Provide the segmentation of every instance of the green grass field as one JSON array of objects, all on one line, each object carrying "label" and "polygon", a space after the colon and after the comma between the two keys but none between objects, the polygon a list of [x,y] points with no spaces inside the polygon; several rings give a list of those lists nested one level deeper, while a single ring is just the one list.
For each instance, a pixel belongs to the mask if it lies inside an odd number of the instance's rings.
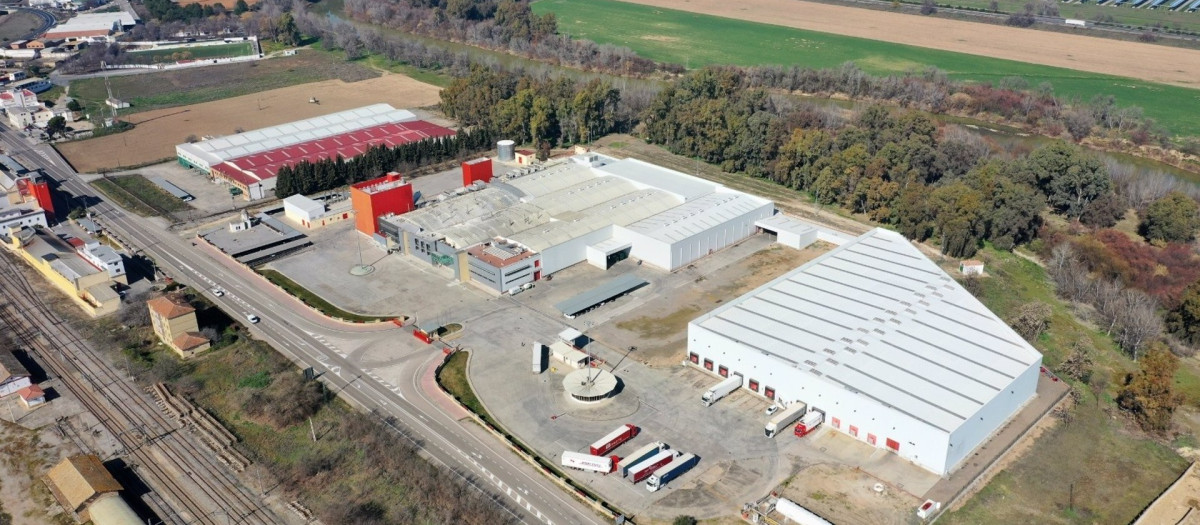
[{"label": "green grass field", "polygon": [[[122,115],[144,111],[213,101],[295,85],[337,78],[350,83],[376,77],[380,74],[359,64],[349,63],[329,53],[307,50],[303,50],[294,56],[252,62],[133,75],[109,77],[109,82],[114,96],[131,103],[132,107],[119,111]],[[107,113],[104,104],[107,94],[103,77],[71,81],[69,95],[78,99],[92,114]]]},{"label": "green grass field", "polygon": [[[1122,6],[1097,5],[1095,1],[1082,2],[1058,3],[1059,12],[1062,17],[1092,21],[1101,15],[1111,16],[1116,24],[1129,26],[1135,28],[1149,28],[1158,25],[1165,29],[1172,29],[1193,32],[1200,31],[1200,13],[1175,12],[1165,9],[1173,0],[1168,0],[1157,9],[1134,8]],[[957,6],[981,9],[988,9],[991,0],[938,0],[939,5]],[[997,0],[999,11],[1006,13],[1021,12],[1028,0]]]},{"label": "green grass field", "polygon": [[1034,86],[1048,81],[1060,96],[1087,100],[1098,94],[1112,94],[1120,105],[1137,105],[1176,135],[1200,135],[1200,91],[1132,79],[843,36],[637,5],[611,0],[540,0],[532,6],[537,13],[555,12],[560,30],[575,37],[628,47],[645,57],[696,68],[711,64],[760,65],[794,65],[816,68],[832,68],[851,61],[866,71],[877,74],[898,73],[935,65],[956,80],[994,82],[1008,76],[1023,76]]},{"label": "green grass field", "polygon": [[160,188],[149,180],[138,174],[103,178],[92,182],[93,186],[101,190],[123,208],[142,216],[160,216],[189,209],[189,205]]},{"label": "green grass field", "polygon": [[253,54],[254,48],[252,42],[237,42],[239,43],[224,44],[185,48],[139,51],[131,51],[128,56],[151,63],[158,62],[171,62],[179,60],[235,57]]}]

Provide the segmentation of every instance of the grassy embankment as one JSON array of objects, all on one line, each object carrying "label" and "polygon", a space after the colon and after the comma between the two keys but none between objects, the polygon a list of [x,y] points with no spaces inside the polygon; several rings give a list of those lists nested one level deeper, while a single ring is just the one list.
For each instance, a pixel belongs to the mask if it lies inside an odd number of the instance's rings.
[{"label": "grassy embankment", "polygon": [[794,65],[816,68],[833,68],[851,60],[866,71],[875,74],[898,73],[935,65],[956,80],[992,82],[1011,76],[1023,76],[1033,87],[1048,81],[1059,96],[1089,100],[1097,94],[1112,94],[1120,106],[1139,106],[1175,135],[1200,135],[1200,96],[1196,90],[1120,77],[837,35],[651,7],[610,0],[540,0],[532,6],[537,13],[553,12],[557,15],[560,30],[575,37],[627,47],[647,58],[686,65],[695,68],[710,64],[761,65]]},{"label": "grassy embankment", "polygon": [[122,207],[144,217],[153,216],[162,216],[191,209],[188,204],[168,193],[141,175],[137,174],[100,178],[90,183]]},{"label": "grassy embankment", "polygon": [[393,319],[393,317],[367,316],[346,311],[336,306],[319,296],[315,294],[276,270],[264,269],[258,271],[271,282],[293,296],[327,316],[351,322],[370,322]]},{"label": "grassy embankment", "polygon": [[[982,280],[982,302],[1002,317],[1012,314],[1021,305],[1034,300],[1051,305],[1053,313],[1049,328],[1035,344],[1044,354],[1044,363],[1051,369],[1063,361],[1077,340],[1094,347],[1095,371],[1089,384],[1074,383],[1081,396],[1069,419],[1062,421],[1037,440],[1025,455],[1002,471],[961,509],[939,521],[950,524],[1029,523],[1128,523],[1186,468],[1187,462],[1170,447],[1140,434],[1117,409],[1114,401],[1123,373],[1137,369],[1135,364],[1121,353],[1105,333],[1079,322],[1070,307],[1057,298],[1043,268],[1017,255],[988,248],[982,252],[990,276]],[[1200,399],[1200,395],[1194,387],[1197,377],[1194,371],[1183,367],[1175,381],[1193,406]],[[1069,506],[1074,483],[1074,508]]]},{"label": "grassy embankment", "polygon": [[[293,56],[246,63],[231,64],[146,74],[110,77],[108,81],[114,96],[130,103],[132,107],[118,111],[121,115],[158,109],[208,102],[301,84],[333,79],[340,79],[351,82],[377,77],[378,73],[360,65],[346,62],[332,54],[305,50]],[[76,98],[93,114],[108,113],[104,101],[108,96],[103,78],[90,78],[72,81],[70,88],[70,95]]]}]

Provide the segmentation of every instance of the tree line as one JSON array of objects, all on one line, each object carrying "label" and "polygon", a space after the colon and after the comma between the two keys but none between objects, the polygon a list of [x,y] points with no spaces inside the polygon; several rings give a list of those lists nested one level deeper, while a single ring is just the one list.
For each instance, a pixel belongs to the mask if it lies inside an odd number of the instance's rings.
[{"label": "tree line", "polygon": [[452,137],[432,138],[391,147],[384,145],[372,146],[362,154],[351,159],[345,159],[340,156],[314,162],[306,161],[280,168],[276,176],[277,181],[276,194],[280,196],[305,195],[325,191],[376,178],[389,171],[405,171],[454,159],[464,159],[470,155],[490,148],[493,141],[491,132],[484,127],[460,132]]}]

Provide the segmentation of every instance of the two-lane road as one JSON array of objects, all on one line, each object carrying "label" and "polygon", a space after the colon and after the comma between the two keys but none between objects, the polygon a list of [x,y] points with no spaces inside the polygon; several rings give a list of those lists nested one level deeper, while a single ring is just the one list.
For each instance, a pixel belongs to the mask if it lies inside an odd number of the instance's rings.
[{"label": "two-lane road", "polygon": [[[494,496],[523,523],[569,524],[604,523],[609,521],[564,491],[498,441],[480,433],[476,424],[459,421],[443,412],[423,394],[418,382],[423,367],[415,367],[411,380],[390,384],[346,358],[358,346],[386,344],[407,355],[420,352],[407,332],[394,325],[358,325],[336,322],[317,314],[249,270],[144,220],[130,216],[106,201],[90,208],[104,226],[148,255],[173,278],[203,291],[218,285],[228,291],[223,297],[209,297],[231,316],[241,320],[250,312],[262,319],[252,330],[301,367],[314,367],[338,394],[366,410],[375,410],[405,427],[427,457],[463,475],[464,479]],[[52,147],[31,144],[26,138],[6,129],[0,135],[5,149],[38,166],[60,182],[62,188],[76,196],[96,196]],[[336,349],[324,344],[331,340],[339,341]]]}]

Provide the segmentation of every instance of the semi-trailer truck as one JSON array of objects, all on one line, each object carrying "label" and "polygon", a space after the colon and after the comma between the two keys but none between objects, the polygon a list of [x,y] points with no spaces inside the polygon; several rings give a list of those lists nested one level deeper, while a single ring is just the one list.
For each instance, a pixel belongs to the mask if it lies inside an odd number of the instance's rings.
[{"label": "semi-trailer truck", "polygon": [[679,454],[676,450],[661,450],[656,454],[645,460],[644,460],[629,468],[629,476],[634,484],[641,482],[653,474],[658,469],[672,462]]},{"label": "semi-trailer truck", "polygon": [[807,410],[807,405],[803,402],[796,402],[787,406],[768,421],[765,426],[765,437],[772,438],[777,434],[779,430],[785,428],[804,416]]},{"label": "semi-trailer truck", "polygon": [[597,456],[603,456],[634,437],[638,434],[639,428],[632,424],[625,424],[613,431],[590,446],[590,454]]},{"label": "semi-trailer truck", "polygon": [[706,407],[710,406],[717,401],[734,391],[742,385],[742,376],[735,374],[722,381],[702,395],[702,401]]},{"label": "semi-trailer truck", "polygon": [[660,450],[669,449],[668,445],[662,442],[656,442],[647,445],[637,450],[619,462],[619,472],[623,478],[627,475],[630,468],[640,462],[658,453]]},{"label": "semi-trailer truck", "polygon": [[803,437],[815,430],[819,426],[821,425],[824,419],[824,413],[815,410],[806,414],[796,426],[794,432],[797,437]]},{"label": "semi-trailer truck", "polygon": [[669,465],[658,472],[650,476],[646,485],[647,490],[653,492],[658,490],[674,479],[685,473],[698,463],[699,457],[693,454],[688,453],[680,456]]},{"label": "semi-trailer truck", "polygon": [[561,458],[561,462],[562,466],[572,468],[603,473],[607,474],[613,471],[613,462],[612,458],[596,456],[570,451],[564,451]]}]

